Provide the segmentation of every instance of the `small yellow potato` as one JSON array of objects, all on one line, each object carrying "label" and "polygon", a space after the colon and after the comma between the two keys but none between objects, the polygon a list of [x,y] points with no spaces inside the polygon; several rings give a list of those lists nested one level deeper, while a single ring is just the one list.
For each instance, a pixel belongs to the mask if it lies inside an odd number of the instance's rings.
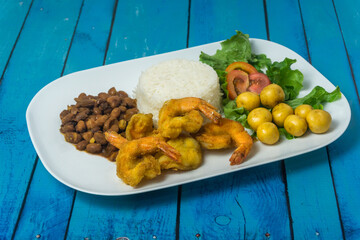
[{"label": "small yellow potato", "polygon": [[282,127],[284,126],[284,122],[287,117],[288,116],[294,114],[293,108],[288,105],[289,104],[282,103],[278,103],[272,110],[272,115],[273,121],[278,127]]},{"label": "small yellow potato", "polygon": [[274,123],[270,122],[263,122],[257,129],[257,136],[260,141],[265,144],[272,145],[278,142],[280,136],[279,131],[277,127]]},{"label": "small yellow potato", "polygon": [[263,88],[263,89],[260,94],[260,98],[261,102],[262,105],[268,108],[272,108],[278,104],[279,103],[284,101],[285,99],[285,94],[283,90],[279,85],[275,84],[271,84]]},{"label": "small yellow potato", "polygon": [[251,92],[246,91],[237,96],[236,101],[237,106],[238,108],[243,107],[247,110],[250,111],[260,106],[260,97],[258,94]]},{"label": "small yellow potato", "polygon": [[272,116],[269,110],[265,108],[260,107],[252,110],[249,114],[247,118],[247,121],[251,128],[256,131],[259,125],[265,122],[271,122],[272,120]]},{"label": "small yellow potato", "polygon": [[306,118],[306,120],[309,126],[309,129],[314,133],[323,133],[327,132],[330,127],[332,121],[332,117],[331,116],[327,111],[318,109],[314,109],[309,112]]},{"label": "small yellow potato", "polygon": [[307,114],[312,110],[313,110],[313,107],[310,105],[306,104],[302,104],[295,108],[295,115],[297,115],[305,119],[306,119]]},{"label": "small yellow potato", "polygon": [[308,127],[305,119],[299,116],[295,115],[290,115],[285,119],[284,123],[284,127],[287,132],[294,136],[299,137],[303,135],[307,130]]}]

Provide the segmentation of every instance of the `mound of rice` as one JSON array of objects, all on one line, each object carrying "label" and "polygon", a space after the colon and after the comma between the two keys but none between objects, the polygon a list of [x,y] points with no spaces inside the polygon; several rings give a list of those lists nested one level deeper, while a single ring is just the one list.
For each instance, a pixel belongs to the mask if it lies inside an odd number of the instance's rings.
[{"label": "mound of rice", "polygon": [[221,93],[217,74],[212,67],[197,61],[175,59],[162,62],[151,67],[141,74],[135,93],[137,101],[137,107],[141,113],[152,113],[153,115],[155,124],[157,124],[159,111],[166,100],[188,97],[196,97],[204,99],[214,106],[220,109],[221,105]]}]

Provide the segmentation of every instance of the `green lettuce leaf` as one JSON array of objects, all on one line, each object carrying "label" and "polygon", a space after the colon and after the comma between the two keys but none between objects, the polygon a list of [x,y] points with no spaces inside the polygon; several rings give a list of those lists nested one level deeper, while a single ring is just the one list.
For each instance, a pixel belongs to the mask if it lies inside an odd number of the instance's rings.
[{"label": "green lettuce leaf", "polygon": [[240,122],[242,125],[248,128],[250,128],[247,122],[247,116],[249,112],[242,107],[240,108],[237,107],[235,100],[231,100],[233,101],[229,101],[224,107],[224,114],[226,118]]},{"label": "green lettuce leaf", "polygon": [[201,51],[200,57],[200,61],[209,65],[216,70],[225,70],[228,65],[234,62],[241,61],[248,62],[252,58],[251,47],[249,39],[249,35],[243,33],[239,31],[236,31],[236,35],[232,36],[231,38],[221,42],[221,49],[217,50],[214,55],[209,55]]},{"label": "green lettuce leaf", "polygon": [[269,78],[271,82],[279,85],[283,88],[285,95],[285,100],[290,100],[295,99],[298,95],[303,86],[303,74],[298,70],[292,70],[291,65],[297,61],[287,58],[286,58],[281,62],[275,62],[267,69],[266,74]]},{"label": "green lettuce leaf", "polygon": [[329,93],[324,88],[320,86],[316,86],[310,93],[305,96],[301,98],[298,98],[291,100],[285,102],[293,108],[295,108],[300,105],[304,104],[308,104],[312,106],[317,109],[321,109],[323,108],[322,104],[328,102],[332,102],[337,100],[341,98],[341,94],[339,86],[333,91]]}]

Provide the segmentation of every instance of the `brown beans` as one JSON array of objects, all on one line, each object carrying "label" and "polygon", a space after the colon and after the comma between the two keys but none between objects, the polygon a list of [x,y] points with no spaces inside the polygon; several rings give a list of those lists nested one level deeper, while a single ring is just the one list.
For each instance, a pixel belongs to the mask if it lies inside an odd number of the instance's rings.
[{"label": "brown beans", "polygon": [[114,131],[124,136],[127,124],[131,117],[133,115],[138,112],[136,105],[136,100],[129,97],[127,93],[123,91],[117,91],[114,86],[106,92],[100,92],[97,96],[89,95],[85,93],[80,93],[75,99],[75,104],[69,106],[60,113],[61,124],[60,128],[60,132],[64,134],[65,140],[75,145],[76,149],[94,154],[98,154],[107,158],[111,161],[115,161],[118,149],[109,144],[105,138],[104,132],[109,130]]},{"label": "brown beans", "polygon": [[70,143],[75,143],[75,144],[80,142],[82,139],[81,135],[79,133],[73,132],[66,132],[65,135],[65,140]]},{"label": "brown beans", "polygon": [[86,150],[87,152],[92,153],[100,153],[102,150],[101,144],[97,143],[89,143],[88,145],[87,143]]}]

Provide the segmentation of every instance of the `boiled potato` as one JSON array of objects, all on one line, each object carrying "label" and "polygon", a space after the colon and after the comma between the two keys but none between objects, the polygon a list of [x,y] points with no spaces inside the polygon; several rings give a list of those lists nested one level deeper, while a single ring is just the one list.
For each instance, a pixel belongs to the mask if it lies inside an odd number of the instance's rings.
[{"label": "boiled potato", "polygon": [[268,108],[272,108],[278,104],[278,103],[283,102],[285,98],[285,94],[283,90],[279,85],[275,84],[271,84],[267,86],[261,91],[260,96],[261,104],[266,107]]},{"label": "boiled potato", "polygon": [[288,104],[282,103],[278,103],[272,110],[272,115],[273,121],[278,127],[282,127],[284,126],[284,122],[287,116],[292,115],[294,112],[292,108]]},{"label": "boiled potato", "polygon": [[250,111],[260,106],[260,98],[258,94],[251,92],[246,91],[237,96],[236,101],[237,106],[238,108],[243,107],[247,110]]},{"label": "boiled potato", "polygon": [[318,109],[314,109],[309,112],[306,118],[306,120],[309,126],[309,129],[314,133],[325,133],[330,127],[332,121],[332,117],[331,116],[327,111]]},{"label": "boiled potato", "polygon": [[313,110],[313,107],[310,105],[306,104],[302,104],[295,108],[295,115],[297,115],[305,119],[306,119],[307,114],[312,110]]},{"label": "boiled potato", "polygon": [[258,139],[263,143],[270,145],[274,144],[277,142],[278,142],[280,136],[279,131],[277,127],[274,123],[270,122],[264,122],[258,126],[257,131],[256,131]]},{"label": "boiled potato", "polygon": [[260,107],[252,110],[249,114],[247,118],[247,121],[251,128],[256,131],[259,125],[265,122],[271,122],[272,120],[272,116],[270,112],[270,111],[265,108]]},{"label": "boiled potato", "polygon": [[307,123],[305,119],[299,116],[295,115],[290,115],[285,119],[284,123],[284,127],[287,132],[294,136],[299,137],[303,135],[307,130]]}]

